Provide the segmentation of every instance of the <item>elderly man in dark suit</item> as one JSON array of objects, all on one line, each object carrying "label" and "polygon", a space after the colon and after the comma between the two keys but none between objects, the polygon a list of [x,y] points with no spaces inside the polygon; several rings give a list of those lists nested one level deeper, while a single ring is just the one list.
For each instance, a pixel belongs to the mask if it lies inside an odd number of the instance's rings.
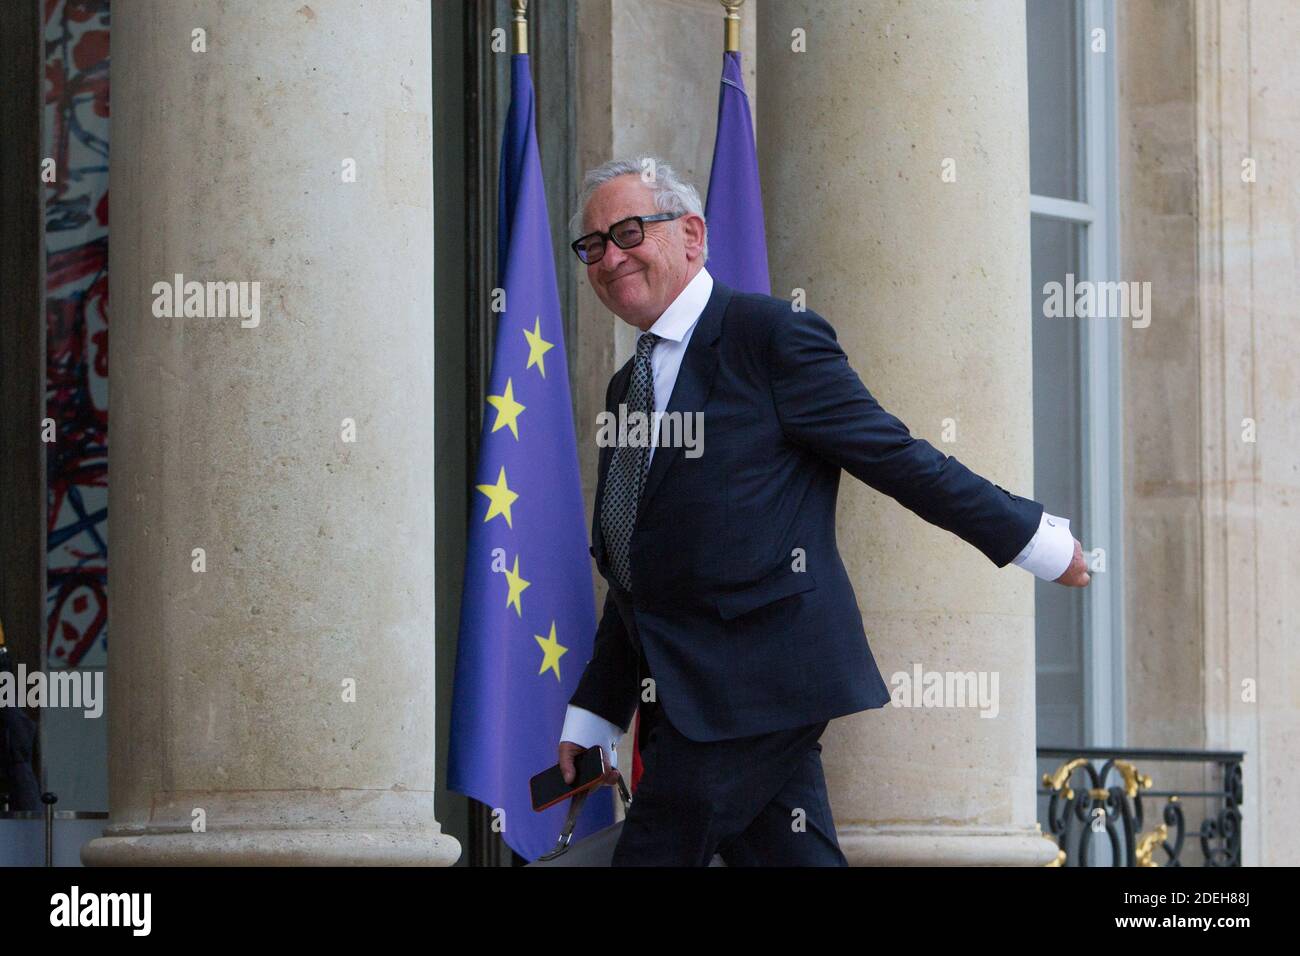
[{"label": "elderly man in dark suit", "polygon": [[[638,331],[635,354],[611,379],[605,399],[607,412],[700,414],[704,452],[631,440],[601,449],[591,551],[610,586],[590,659],[568,708],[559,746],[560,764],[571,781],[575,753],[598,743],[611,754],[643,697],[643,774],[614,854],[613,865],[707,865],[716,851],[731,865],[843,865],[821,767],[819,738],[831,718],[885,705],[891,697],[869,649],[853,589],[835,544],[835,513],[842,470],[976,547],[999,568],[1014,562],[1038,576],[1070,586],[1088,585],[1082,549],[1063,519],[987,480],[919,438],[879,405],[854,371],[827,320],[772,296],[735,291],[708,275],[706,226],[697,192],[658,160],[611,161],[587,174],[580,199],[574,248],[600,301]],[[806,826],[791,826],[799,809]]]}]

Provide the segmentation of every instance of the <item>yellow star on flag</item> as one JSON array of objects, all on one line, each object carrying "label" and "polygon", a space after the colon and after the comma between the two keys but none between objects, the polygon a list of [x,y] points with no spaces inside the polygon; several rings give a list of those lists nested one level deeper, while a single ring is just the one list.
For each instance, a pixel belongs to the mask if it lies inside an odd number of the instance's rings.
[{"label": "yellow star on flag", "polygon": [[476,484],[476,489],[486,495],[490,502],[488,510],[484,519],[485,523],[498,515],[504,516],[508,526],[512,528],[511,506],[519,496],[507,486],[504,466],[502,465],[496,485]]},{"label": "yellow star on flag", "polygon": [[539,676],[549,669],[554,671],[557,681],[561,679],[559,668],[559,659],[568,649],[558,644],[556,637],[556,630],[554,621],[552,621],[548,638],[544,638],[538,635],[533,636],[542,649],[544,656],[539,672]]},{"label": "yellow star on flag", "polygon": [[526,369],[536,364],[543,378],[545,377],[544,362],[544,354],[554,347],[553,343],[549,343],[542,338],[540,330],[540,316],[536,318],[534,330],[530,331],[525,328],[523,332],[528,340],[529,352]]},{"label": "yellow star on flag", "polygon": [[497,416],[492,428],[492,433],[508,425],[517,441],[519,437],[517,424],[518,416],[527,407],[514,400],[512,388],[512,380],[508,378],[503,395],[488,395],[485,400],[497,410]]},{"label": "yellow star on flag", "polygon": [[519,572],[519,557],[515,556],[513,570],[504,571],[508,584],[507,607],[514,605],[518,615],[522,618],[520,595],[532,583],[523,579]]}]

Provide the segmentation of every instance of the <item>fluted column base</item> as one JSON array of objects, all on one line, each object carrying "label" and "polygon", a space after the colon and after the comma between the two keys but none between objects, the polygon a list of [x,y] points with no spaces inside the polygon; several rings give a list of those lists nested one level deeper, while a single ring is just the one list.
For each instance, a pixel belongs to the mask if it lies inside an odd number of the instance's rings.
[{"label": "fluted column base", "polygon": [[[442,832],[434,817],[433,792],[389,790],[298,790],[290,791],[220,792],[184,791],[158,794],[149,820],[109,824],[102,835],[82,848],[82,863],[90,866],[450,866],[460,857],[459,842]],[[206,829],[194,832],[199,823]]]},{"label": "fluted column base", "polygon": [[838,828],[837,835],[841,849],[852,866],[1046,866],[1057,858],[1057,847],[1054,841],[1044,836],[1039,825],[1027,828],[956,826],[886,825],[879,826],[853,825]]}]

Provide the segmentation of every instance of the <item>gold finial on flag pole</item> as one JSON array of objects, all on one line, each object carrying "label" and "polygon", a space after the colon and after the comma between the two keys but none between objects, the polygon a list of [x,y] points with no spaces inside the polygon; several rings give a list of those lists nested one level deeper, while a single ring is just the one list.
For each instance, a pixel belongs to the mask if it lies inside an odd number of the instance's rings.
[{"label": "gold finial on flag pole", "polygon": [[745,0],[719,0],[726,11],[724,18],[724,52],[738,52],[740,48],[740,8]]},{"label": "gold finial on flag pole", "polygon": [[512,20],[513,24],[514,53],[528,54],[527,20],[526,16],[527,0],[512,0],[514,15]]}]

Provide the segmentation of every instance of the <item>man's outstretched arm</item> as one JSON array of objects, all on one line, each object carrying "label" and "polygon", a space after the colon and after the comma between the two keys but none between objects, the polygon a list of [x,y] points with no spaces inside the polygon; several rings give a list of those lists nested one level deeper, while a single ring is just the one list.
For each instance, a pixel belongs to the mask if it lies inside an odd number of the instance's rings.
[{"label": "man's outstretched arm", "polygon": [[[812,311],[788,313],[773,320],[768,355],[774,401],[787,439],[838,465],[873,488],[895,499],[921,517],[969,542],[1000,568],[1013,561],[1038,575],[1067,584],[1087,584],[1080,547],[1068,530],[1068,521],[1045,513],[1040,503],[1019,497],[971,471],[955,457],[945,455],[925,440],[912,437],[906,425],[876,402],[848,361],[829,322]],[[1064,560],[1065,544],[1070,545],[1070,560]]]}]

